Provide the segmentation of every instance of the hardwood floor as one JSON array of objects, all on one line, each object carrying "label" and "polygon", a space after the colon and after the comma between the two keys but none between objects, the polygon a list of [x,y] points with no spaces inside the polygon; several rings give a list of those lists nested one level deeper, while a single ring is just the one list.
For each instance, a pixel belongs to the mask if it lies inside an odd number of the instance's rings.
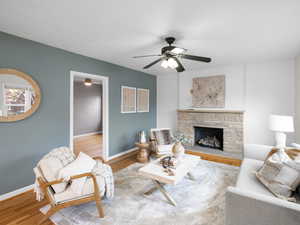
[{"label": "hardwood floor", "polygon": [[[38,210],[46,204],[46,201],[39,202],[35,200],[35,195],[32,190],[9,199],[0,202],[0,225],[35,225],[44,215]],[[136,162],[136,158],[137,150],[129,154],[119,157],[108,162],[111,166],[114,172],[116,172]],[[241,161],[239,160],[232,159],[205,154],[201,154],[203,159],[223,163],[238,166],[240,165]],[[43,225],[53,225],[53,223],[48,219]],[[187,151],[187,153],[191,154],[195,154],[199,155],[199,153],[195,153]]]},{"label": "hardwood floor", "polygon": [[103,137],[102,134],[96,134],[92,135],[79,137],[74,138],[74,152],[77,156],[80,152],[83,152],[92,157],[101,156],[102,156],[103,141]]}]

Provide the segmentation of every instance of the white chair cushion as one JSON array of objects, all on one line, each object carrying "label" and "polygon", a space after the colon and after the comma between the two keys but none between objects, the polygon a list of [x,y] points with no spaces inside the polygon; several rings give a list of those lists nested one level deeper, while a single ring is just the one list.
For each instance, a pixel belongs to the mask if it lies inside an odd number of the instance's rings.
[{"label": "white chair cushion", "polygon": [[158,145],[157,148],[157,153],[160,154],[168,154],[172,153],[172,149],[174,144],[169,144],[171,145]]},{"label": "white chair cushion", "polygon": [[264,162],[262,161],[253,159],[245,158],[241,166],[236,186],[242,190],[252,192],[269,196],[274,197],[274,196],[264,185],[260,183],[256,177],[255,172],[262,167],[262,166]]},{"label": "white chair cushion", "polygon": [[[59,175],[59,179],[69,180],[71,176],[78,175],[85,173],[91,172],[95,165],[96,165],[96,161],[89,156],[81,152],[80,153],[76,160],[60,170]],[[81,178],[72,180],[70,187],[73,192],[78,194],[82,194],[84,184],[87,178],[88,177],[83,177]]]},{"label": "white chair cushion", "polygon": [[[93,181],[91,177],[90,177],[86,179],[83,189],[82,194],[74,193],[69,186],[64,192],[60,193],[54,194],[54,198],[56,203],[60,203],[81,198],[94,194],[94,186]],[[96,176],[97,183],[100,190],[100,196],[104,196],[105,192],[105,182],[103,177],[101,176]]]},{"label": "white chair cushion", "polygon": [[[38,167],[41,172],[41,173],[47,182],[50,182],[58,179],[58,175],[59,171],[67,165],[75,160],[75,156],[71,150],[69,148],[65,147],[61,147],[53,150],[40,160]],[[52,185],[52,187],[56,193],[58,193],[62,192],[66,189],[67,183],[66,181],[65,183],[63,183]]]}]

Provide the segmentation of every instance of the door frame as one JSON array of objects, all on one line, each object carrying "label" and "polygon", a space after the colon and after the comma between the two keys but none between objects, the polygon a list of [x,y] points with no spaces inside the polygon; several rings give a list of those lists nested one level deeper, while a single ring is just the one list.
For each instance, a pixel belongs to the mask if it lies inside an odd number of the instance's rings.
[{"label": "door frame", "polygon": [[109,158],[109,77],[99,75],[95,74],[91,74],[82,72],[74,71],[70,71],[70,93],[69,98],[70,102],[69,109],[70,114],[69,117],[70,118],[69,123],[70,128],[69,137],[69,146],[73,151],[74,129],[74,79],[75,77],[79,77],[88,78],[96,80],[101,80],[102,82],[102,119],[103,141],[103,149],[102,156],[104,160],[108,160]]}]

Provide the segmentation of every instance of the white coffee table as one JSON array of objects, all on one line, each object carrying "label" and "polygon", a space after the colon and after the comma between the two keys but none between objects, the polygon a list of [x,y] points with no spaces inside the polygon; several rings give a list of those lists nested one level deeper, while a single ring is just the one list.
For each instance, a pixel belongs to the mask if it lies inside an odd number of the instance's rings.
[{"label": "white coffee table", "polygon": [[176,185],[178,183],[186,176],[188,175],[190,179],[195,180],[191,173],[191,172],[195,166],[196,167],[199,162],[201,161],[201,157],[187,154],[185,154],[176,168],[175,176],[170,176],[165,172],[163,171],[165,170],[160,163],[160,158],[147,164],[141,168],[138,171],[140,175],[148,178],[152,179],[156,187],[151,189],[144,194],[148,195],[152,193],[157,189],[161,191],[162,193],[166,198],[172,205],[176,206],[176,203],[169,193],[167,192],[163,186],[166,184]]}]

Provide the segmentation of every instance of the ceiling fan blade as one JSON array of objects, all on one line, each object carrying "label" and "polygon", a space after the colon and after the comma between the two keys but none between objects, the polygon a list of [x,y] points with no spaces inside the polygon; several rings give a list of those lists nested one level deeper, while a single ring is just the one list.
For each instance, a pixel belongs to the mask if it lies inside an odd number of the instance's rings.
[{"label": "ceiling fan blade", "polygon": [[177,63],[178,65],[179,66],[175,68],[177,72],[181,72],[185,71],[185,69],[181,63],[178,58],[174,57],[174,59]]},{"label": "ceiling fan blade", "polygon": [[154,54],[152,55],[147,55],[137,56],[133,56],[133,58],[140,58],[149,57],[162,56],[158,54]]},{"label": "ceiling fan blade", "polygon": [[191,60],[204,62],[208,63],[211,62],[211,58],[204,57],[191,55],[181,54],[180,57],[182,57],[182,58]]},{"label": "ceiling fan blade", "polygon": [[147,69],[155,64],[159,62],[164,58],[162,57],[158,59],[149,64],[144,67],[143,68],[143,69]]}]

